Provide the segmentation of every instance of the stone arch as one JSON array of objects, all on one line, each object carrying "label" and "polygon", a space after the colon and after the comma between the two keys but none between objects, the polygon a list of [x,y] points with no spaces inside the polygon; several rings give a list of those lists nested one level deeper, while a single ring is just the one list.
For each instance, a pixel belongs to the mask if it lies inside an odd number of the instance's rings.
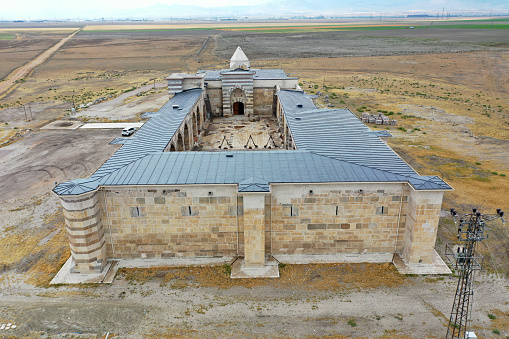
[{"label": "stone arch", "polygon": [[171,142],[169,150],[171,152],[176,151],[176,148],[173,142],[172,144]]},{"label": "stone arch", "polygon": [[201,114],[199,108],[198,109],[196,116],[196,122],[198,133],[199,134],[203,128],[203,123]]},{"label": "stone arch", "polygon": [[197,134],[199,134],[200,133],[202,129],[201,120],[202,120],[201,117],[200,107],[198,105],[197,107],[196,120],[195,118],[196,122],[197,130]]},{"label": "stone arch", "polygon": [[244,115],[247,102],[247,97],[245,92],[243,88],[239,86],[235,87],[230,88],[230,101],[233,115]]},{"label": "stone arch", "polygon": [[184,136],[184,147],[189,150],[192,149],[192,128],[190,128],[188,123],[185,123],[184,128],[183,134]]},{"label": "stone arch", "polygon": [[190,122],[190,123],[192,127],[193,141],[192,140],[193,144],[197,141],[197,139],[199,132],[198,122],[197,117],[197,113],[195,112],[193,112],[192,118]]},{"label": "stone arch", "polygon": [[183,151],[185,150],[184,145],[184,141],[181,133],[180,132],[176,133],[178,134],[176,142],[176,151]]}]

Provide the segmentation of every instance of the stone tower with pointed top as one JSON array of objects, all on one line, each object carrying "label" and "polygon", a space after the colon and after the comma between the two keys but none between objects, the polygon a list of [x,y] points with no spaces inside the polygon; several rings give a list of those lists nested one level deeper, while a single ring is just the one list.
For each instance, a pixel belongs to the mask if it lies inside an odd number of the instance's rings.
[{"label": "stone tower with pointed top", "polygon": [[241,47],[237,47],[230,60],[229,68],[218,70],[200,70],[196,74],[174,73],[167,77],[169,94],[170,98],[179,93],[196,88],[204,89],[207,106],[207,114],[211,117],[228,117],[236,115],[243,115],[247,117],[258,116],[275,116],[276,108],[275,94],[278,89],[289,90],[300,90],[298,83],[298,78],[290,77],[281,69],[256,69],[250,67],[250,61]]},{"label": "stone tower with pointed top", "polygon": [[238,46],[235,52],[230,60],[230,70],[234,70],[238,69],[249,70],[250,68],[250,62],[249,60],[243,51],[240,46]]}]

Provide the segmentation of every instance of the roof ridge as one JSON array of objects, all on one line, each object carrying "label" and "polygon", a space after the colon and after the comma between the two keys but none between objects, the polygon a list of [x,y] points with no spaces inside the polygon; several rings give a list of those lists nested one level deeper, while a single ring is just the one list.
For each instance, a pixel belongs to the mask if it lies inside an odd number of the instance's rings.
[{"label": "roof ridge", "polygon": [[447,183],[437,176],[422,176],[415,172],[415,176],[406,174],[396,173],[395,172],[378,168],[361,164],[347,160],[338,159],[317,153],[316,151],[306,150],[308,152],[316,155],[322,157],[330,159],[336,161],[343,162],[358,166],[364,168],[368,168],[372,170],[376,170],[385,173],[389,173],[397,177],[410,178],[415,181],[416,180],[422,182],[418,185],[414,185],[412,182],[412,186],[417,189],[423,186],[427,183],[435,179],[437,179],[441,182],[450,187]]},{"label": "roof ridge", "polygon": [[[317,151],[308,150],[304,150],[306,151],[317,155],[323,157],[328,158],[332,160],[343,162],[370,169],[388,173],[399,176],[406,176],[408,175],[401,174],[371,166],[367,166],[367,165],[354,162],[347,160],[334,158],[334,157],[324,155],[317,153]],[[417,177],[418,176],[420,175],[416,173]]]}]

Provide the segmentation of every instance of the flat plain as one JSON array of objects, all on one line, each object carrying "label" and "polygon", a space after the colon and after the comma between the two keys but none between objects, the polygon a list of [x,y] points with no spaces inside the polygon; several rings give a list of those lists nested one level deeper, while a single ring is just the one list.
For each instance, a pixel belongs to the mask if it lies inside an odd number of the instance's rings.
[{"label": "flat plain", "polygon": [[[445,197],[436,248],[439,253],[455,239],[455,226],[446,209],[453,207],[465,213],[475,206],[487,213],[499,208],[509,212],[509,57],[508,21],[489,21],[357,22],[349,20],[342,22],[287,23],[282,22],[217,25],[204,23],[147,25],[130,23],[82,26],[83,30],[0,100],[0,190],[0,287],[0,323],[14,323],[19,326],[0,335],[26,337],[103,337],[107,332],[123,337],[248,337],[403,338],[444,336],[456,285],[456,276],[418,277],[399,275],[391,265],[290,265],[281,268],[281,280],[229,280],[224,267],[138,269],[122,269],[112,285],[69,286],[49,287],[48,283],[69,255],[58,199],[49,192],[55,183],[89,175],[119,147],[107,144],[119,134],[119,130],[41,129],[50,122],[61,120],[88,122],[111,121],[138,122],[142,113],[157,110],[165,101],[163,78],[173,72],[194,72],[200,69],[227,68],[230,56],[238,45],[244,49],[254,68],[280,68],[301,79],[301,85],[309,94],[319,94],[317,105],[351,109],[359,117],[363,112],[382,113],[398,120],[398,126],[371,128],[386,128],[395,136],[388,143],[422,175],[439,175],[456,189]],[[472,325],[478,334],[490,339],[509,335],[509,228],[499,222],[489,226],[490,237],[479,248],[485,256],[486,270],[477,276]],[[77,29],[79,25],[43,23],[0,26],[0,77],[5,77]],[[71,113],[73,101],[76,107],[96,102],[100,97],[108,99]],[[202,52],[196,55],[208,37]]]}]

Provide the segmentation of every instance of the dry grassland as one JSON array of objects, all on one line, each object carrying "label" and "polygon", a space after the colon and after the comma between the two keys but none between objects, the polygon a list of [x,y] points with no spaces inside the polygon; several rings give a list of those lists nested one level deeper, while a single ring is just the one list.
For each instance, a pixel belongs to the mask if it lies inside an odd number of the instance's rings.
[{"label": "dry grassland", "polygon": [[37,56],[58,42],[63,36],[59,35],[54,36],[41,39],[30,39],[0,40],[0,58],[2,61],[0,64],[0,80],[5,77],[15,69],[23,65],[32,60]]},{"label": "dry grassland", "polygon": [[354,290],[359,291],[384,287],[397,287],[409,283],[405,276],[400,275],[392,265],[386,264],[320,264],[298,265],[280,265],[280,279],[230,279],[230,266],[178,268],[161,267],[149,269],[124,268],[119,271],[119,277],[141,284],[155,278],[162,278],[162,284],[175,289],[195,287],[207,287],[223,289],[238,287],[251,288],[265,286],[275,287],[285,289],[300,289],[316,291],[325,291],[344,292]]},{"label": "dry grassland", "polygon": [[[386,129],[394,135],[388,143],[413,167],[422,175],[438,175],[453,187],[454,191],[445,194],[443,209],[453,207],[465,213],[476,207],[487,213],[494,213],[496,208],[509,210],[509,125],[509,101],[506,95],[509,89],[509,55],[505,52],[477,52],[456,54],[371,57],[358,58],[314,59],[312,63],[301,59],[284,61],[283,69],[302,78],[304,89],[312,94],[321,91],[337,108],[347,108],[359,116],[364,112],[375,114],[382,112],[398,121],[398,126],[391,127],[370,125],[372,129]],[[509,228],[497,221],[490,228],[491,236],[489,242],[481,245],[480,251],[486,258],[487,267],[491,272],[508,274],[509,270]],[[441,223],[436,250],[442,251],[445,243],[455,243],[455,226],[445,217]],[[319,101],[325,107],[323,96]],[[275,62],[268,62],[268,66],[274,66]]]},{"label": "dry grassland", "polygon": [[[350,27],[360,27],[377,26],[386,26],[386,24],[374,24],[367,22],[363,23],[349,24],[326,23],[306,22],[300,22],[296,23],[292,22],[266,22],[268,21],[258,22],[251,21],[247,22],[235,22],[229,23],[225,22],[217,23],[200,23],[184,24],[180,23],[162,24],[126,24],[88,25],[84,27],[83,31],[117,31],[140,30],[177,30],[200,29],[250,30],[262,30],[270,29],[274,27],[281,27],[294,29],[305,28],[311,28],[320,27],[327,28]],[[391,24],[395,26],[406,26],[403,24]]]},{"label": "dry grassland", "polygon": [[[6,288],[16,284],[21,276],[23,282],[37,286],[48,286],[49,282],[66,260],[70,254],[67,242],[63,217],[60,211],[42,215],[40,220],[33,220],[34,216],[40,217],[36,212],[38,206],[48,197],[42,196],[33,199],[25,204],[8,212],[25,216],[20,223],[13,222],[13,226],[3,229],[3,235],[0,247],[0,273],[9,272],[0,276],[0,286]],[[34,228],[29,224],[40,224]]]},{"label": "dry grassland", "polygon": [[[403,156],[423,175],[439,175],[455,187],[457,191],[449,193],[458,204],[482,206],[486,208],[494,206],[509,209],[509,204],[504,195],[509,187],[509,168],[508,154],[509,136],[509,101],[504,94],[508,89],[509,64],[508,55],[504,53],[479,52],[470,54],[448,54],[431,57],[425,55],[364,58],[315,59],[310,67],[308,60],[293,60],[284,62],[284,69],[308,82],[303,85],[304,89],[313,94],[318,90],[335,99],[330,100],[336,107],[349,109],[360,116],[362,111],[378,114],[379,110],[398,120],[398,127],[370,126],[374,129],[388,129],[394,136],[390,141],[391,146],[403,152]],[[328,89],[322,89],[324,82]],[[478,72],[470,71],[477,68]]]},{"label": "dry grassland", "polygon": [[73,94],[76,105],[85,104],[102,96],[117,95],[122,91],[126,91],[140,86],[155,78],[159,81],[172,72],[190,70],[186,63],[186,58],[203,43],[203,39],[189,38],[134,39],[92,39],[82,38],[78,37],[63,46],[59,52],[53,56],[51,61],[37,68],[33,75],[8,96],[0,101],[0,105],[13,107],[32,102],[52,102],[67,103],[71,109]]},{"label": "dry grassland", "polygon": [[[281,267],[281,279],[232,280],[228,278],[229,267],[204,267],[141,269],[123,269],[114,285],[43,290],[69,255],[62,214],[55,211],[56,197],[41,196],[53,182],[90,174],[114,149],[105,145],[112,137],[104,132],[99,140],[87,135],[43,132],[36,130],[48,122],[69,115],[73,97],[77,106],[104,96],[117,96],[174,72],[194,72],[199,69],[226,68],[229,62],[222,55],[224,49],[236,47],[234,38],[219,46],[220,37],[213,37],[196,62],[196,55],[208,33],[176,36],[159,33],[110,35],[94,32],[103,28],[91,24],[0,102],[0,137],[19,134],[19,149],[0,148],[0,156],[9,156],[9,152],[20,152],[12,166],[13,180],[2,183],[6,190],[0,208],[5,217],[0,225],[2,232],[0,247],[0,286],[9,302],[23,300],[18,317],[34,327],[26,335],[70,333],[89,327],[90,337],[100,337],[99,331],[113,329],[125,336],[192,338],[233,334],[247,338],[272,337],[344,338],[353,337],[411,338],[416,334],[438,338],[446,323],[444,315],[450,311],[450,303],[443,299],[454,292],[455,278],[423,278],[400,276],[392,266],[372,264],[289,265]],[[248,53],[253,67],[280,68],[301,78],[302,86],[310,94],[325,93],[336,108],[348,108],[356,114],[381,111],[398,120],[398,125],[387,129],[395,136],[388,143],[422,175],[439,175],[456,189],[445,196],[444,209],[453,207],[466,212],[474,205],[487,212],[499,207],[509,213],[509,97],[509,53],[502,49],[478,52],[334,58],[260,59],[264,51]],[[19,40],[0,40],[0,55],[10,56],[0,66],[0,74],[24,63],[55,43],[71,28],[36,33],[28,30],[14,32]],[[489,337],[498,337],[490,331],[498,328],[504,336],[509,334],[509,315],[506,304],[498,302],[508,286],[495,291],[484,281],[480,292],[485,298],[476,304],[475,325]],[[490,237],[479,249],[487,258],[489,272],[503,274],[509,273],[509,228],[498,223],[489,229]],[[449,218],[442,218],[436,250],[441,253],[444,245],[455,241],[454,225]],[[108,26],[104,30],[158,30],[169,26]],[[371,307],[388,313],[379,319],[369,312],[372,303],[388,299],[391,292],[395,301]],[[63,321],[62,314],[75,314],[76,305],[93,313]],[[36,115],[36,121],[24,121],[23,104],[30,106]],[[358,315],[355,330],[338,304]],[[6,303],[0,321],[9,322],[15,317]],[[67,305],[52,311],[44,298]],[[118,310],[121,304],[136,314],[130,319]],[[60,143],[62,150],[76,157],[58,161]],[[96,314],[116,314],[109,324]],[[299,334],[286,335],[286,327],[302,330]],[[32,298],[45,305],[40,314]],[[491,312],[497,318],[489,320],[480,312]],[[268,311],[279,302],[284,304],[276,311]],[[22,130],[33,128],[36,133],[25,135]],[[318,105],[326,106],[323,96],[318,99]],[[93,151],[104,143],[103,152]],[[411,303],[406,291],[413,291]],[[209,313],[209,301],[216,308]],[[405,319],[399,312],[406,307]],[[357,305],[347,301],[356,297]]]},{"label": "dry grassland", "polygon": [[38,35],[43,34],[61,34],[64,36],[69,33],[76,31],[80,27],[50,27],[28,28],[0,27],[0,33],[13,33],[34,34]]}]

